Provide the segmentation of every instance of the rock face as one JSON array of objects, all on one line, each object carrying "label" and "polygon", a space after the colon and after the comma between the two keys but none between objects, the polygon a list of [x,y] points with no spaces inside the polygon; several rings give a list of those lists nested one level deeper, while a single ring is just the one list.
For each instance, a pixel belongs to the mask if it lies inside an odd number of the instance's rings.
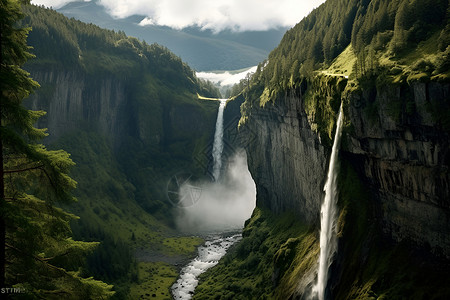
[{"label": "rock face", "polygon": [[375,194],[377,212],[383,232],[397,241],[410,240],[421,246],[431,247],[434,251],[450,257],[450,175],[450,135],[429,111],[432,106],[439,106],[445,109],[441,104],[448,100],[450,95],[450,85],[434,83],[415,83],[410,86],[396,87],[373,88],[358,94],[351,94],[347,115],[355,129],[347,134],[346,151],[352,153],[359,166],[360,175],[364,177]]},{"label": "rock face", "polygon": [[49,128],[49,136],[45,142],[51,143],[67,133],[78,130],[85,130],[92,131],[108,139],[115,148],[121,147],[125,137],[131,136],[147,145],[151,145],[158,149],[168,148],[174,141],[199,139],[213,134],[215,103],[177,102],[177,100],[160,98],[150,93],[137,96],[135,90],[145,89],[131,80],[119,79],[108,73],[102,76],[93,76],[80,71],[56,70],[48,70],[44,71],[30,69],[31,77],[42,85],[40,89],[27,100],[27,105],[34,110],[45,110],[48,114],[40,120],[39,126]]},{"label": "rock face", "polygon": [[40,83],[42,88],[28,100],[28,104],[33,110],[41,109],[47,111],[47,116],[42,119],[41,123],[50,129],[50,135],[48,141],[50,142],[71,131],[78,129],[89,129],[94,130],[105,136],[112,138],[116,138],[123,134],[126,129],[126,121],[125,116],[129,110],[124,83],[111,77],[107,77],[94,81],[88,78],[79,72],[73,71],[60,71],[31,71],[33,79]]},{"label": "rock face", "polygon": [[278,97],[274,103],[267,103],[263,108],[256,105],[251,107],[245,124],[241,126],[240,130],[246,137],[246,147],[248,154],[249,169],[256,183],[257,189],[257,205],[266,207],[277,213],[293,210],[308,223],[314,223],[318,222],[321,200],[323,196],[323,187],[327,165],[327,152],[316,133],[311,128],[304,108],[302,95],[296,90],[292,90]]},{"label": "rock face", "polygon": [[[416,83],[402,86],[375,87],[346,93],[344,97],[347,126],[344,131],[343,152],[350,159],[369,192],[373,193],[375,214],[380,222],[380,227],[385,234],[396,241],[410,241],[450,257],[450,153],[449,149],[450,139],[449,131],[429,112],[431,107],[437,107],[448,100],[450,93],[449,84],[431,83]],[[266,207],[277,213],[292,210],[307,222],[317,225],[328,162],[329,147],[321,143],[314,121],[308,121],[308,115],[305,110],[305,97],[297,90],[291,90],[261,108],[258,101],[244,103],[246,120],[239,130],[245,133],[249,167],[257,187],[257,205]],[[323,95],[327,98],[336,98],[336,95]]]}]

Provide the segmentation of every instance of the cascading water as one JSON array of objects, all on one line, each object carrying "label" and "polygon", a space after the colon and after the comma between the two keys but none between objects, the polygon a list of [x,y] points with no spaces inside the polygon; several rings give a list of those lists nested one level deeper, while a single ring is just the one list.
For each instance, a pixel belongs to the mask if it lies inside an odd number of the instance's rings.
[{"label": "cascading water", "polygon": [[331,264],[333,255],[336,251],[337,245],[336,226],[338,213],[337,208],[338,193],[337,188],[338,158],[342,129],[342,105],[341,103],[337,124],[335,136],[331,155],[326,183],[324,187],[325,194],[325,198],[321,208],[321,220],[320,243],[320,250],[318,276],[316,285],[313,288],[313,297],[322,300],[325,298],[325,292],[328,279],[328,271]]},{"label": "cascading water", "polygon": [[220,103],[217,116],[216,127],[214,138],[212,154],[213,158],[213,175],[215,182],[219,179],[222,166],[223,139],[223,117],[224,109],[227,99],[220,99]]},{"label": "cascading water", "polygon": [[198,284],[198,276],[218,264],[219,260],[224,256],[229,248],[235,243],[239,241],[242,237],[240,234],[236,234],[226,237],[222,237],[218,235],[206,237],[207,241],[204,245],[198,248],[198,256],[186,266],[181,271],[180,277],[177,280],[172,287],[172,295],[175,300],[189,300],[191,299]]}]

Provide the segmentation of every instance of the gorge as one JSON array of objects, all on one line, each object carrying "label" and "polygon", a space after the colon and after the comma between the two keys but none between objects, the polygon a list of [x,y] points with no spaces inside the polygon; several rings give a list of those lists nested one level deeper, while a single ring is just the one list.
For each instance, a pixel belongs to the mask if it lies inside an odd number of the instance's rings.
[{"label": "gorge", "polygon": [[[245,222],[250,216],[254,208],[256,196],[255,185],[248,171],[246,157],[241,149],[231,149],[233,153],[229,153],[227,162],[222,156],[224,148],[224,111],[226,107],[227,99],[218,99],[219,103],[212,152],[213,162],[211,183],[192,182],[188,179],[180,188],[181,197],[186,193],[193,198],[192,194],[189,190],[194,184],[199,192],[195,201],[191,201],[192,205],[188,207],[183,207],[177,223],[180,231],[189,230],[193,233],[201,233],[204,237],[206,243],[198,248],[198,255],[180,271],[180,276],[171,289],[174,299],[191,299],[195,292],[199,276],[203,273],[217,264],[231,246],[239,241],[242,237],[240,233]],[[226,168],[222,168],[222,162],[228,163]]]},{"label": "gorge", "polygon": [[[447,1],[328,0],[286,33],[278,47],[239,86],[239,91],[229,99],[217,101],[222,96],[213,85],[197,78],[194,71],[164,47],[66,18],[54,11],[27,5],[24,24],[34,27],[28,38],[37,57],[24,67],[41,86],[26,102],[28,108],[49,112],[38,123],[39,127],[48,127],[50,135],[44,140],[49,149],[67,149],[76,164],[71,174],[78,182],[77,203],[68,208],[81,218],[70,223],[75,240],[101,242],[79,269],[85,277],[93,277],[114,285],[115,299],[168,299],[173,294],[202,299],[306,299],[316,292],[319,299],[445,299],[450,297],[450,152],[449,9]],[[189,191],[171,180],[181,174],[195,180],[188,183],[202,193],[182,208],[167,193]],[[196,291],[173,292],[172,285],[190,272],[195,274]],[[322,202],[337,201],[335,217],[326,231]],[[242,231],[235,245],[222,236],[205,243],[207,233]],[[26,281],[30,293],[39,293],[39,287]],[[336,234],[326,254],[329,230]],[[215,265],[200,276],[199,265]],[[328,182],[327,170],[337,177]],[[182,271],[182,264],[191,271]]]}]

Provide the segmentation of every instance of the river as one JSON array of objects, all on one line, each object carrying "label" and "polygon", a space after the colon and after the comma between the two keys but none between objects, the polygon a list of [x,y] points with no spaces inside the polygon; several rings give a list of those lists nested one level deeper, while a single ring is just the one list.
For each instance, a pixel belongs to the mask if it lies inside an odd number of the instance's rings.
[{"label": "river", "polygon": [[219,260],[225,255],[228,249],[242,238],[241,234],[229,233],[224,233],[220,234],[213,234],[205,237],[205,243],[198,248],[198,256],[181,270],[179,278],[172,287],[172,294],[175,299],[184,300],[191,299],[198,284],[198,277],[207,270],[218,264]]}]

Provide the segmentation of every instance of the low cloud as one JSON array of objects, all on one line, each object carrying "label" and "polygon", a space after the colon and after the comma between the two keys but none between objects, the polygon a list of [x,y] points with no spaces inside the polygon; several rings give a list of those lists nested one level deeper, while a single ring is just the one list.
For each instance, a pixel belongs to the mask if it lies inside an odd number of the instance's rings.
[{"label": "low cloud", "polygon": [[65,5],[72,2],[91,2],[91,0],[48,0],[32,0],[31,3],[37,5],[43,5],[46,7],[51,7],[55,9],[57,9],[64,6]]},{"label": "low cloud", "polygon": [[[176,29],[180,29],[191,26],[198,26],[204,29],[210,29],[216,32],[226,29],[230,29],[235,31],[264,30],[280,27],[290,27],[294,25],[315,8],[326,0],[280,0],[276,1],[270,0],[177,0],[98,0],[99,5],[104,6],[111,15],[117,18],[124,18],[133,15],[141,15],[145,17],[140,25],[148,25],[152,24],[168,26]],[[69,2],[74,2],[69,0],[32,0],[36,4],[41,4],[58,8]]]},{"label": "low cloud", "polygon": [[196,75],[199,78],[211,81],[211,82],[219,84],[221,86],[233,85],[238,83],[247,76],[248,73],[252,73],[256,72],[257,68],[257,66],[255,66],[238,73],[236,73],[227,71],[223,72],[197,72]]}]

